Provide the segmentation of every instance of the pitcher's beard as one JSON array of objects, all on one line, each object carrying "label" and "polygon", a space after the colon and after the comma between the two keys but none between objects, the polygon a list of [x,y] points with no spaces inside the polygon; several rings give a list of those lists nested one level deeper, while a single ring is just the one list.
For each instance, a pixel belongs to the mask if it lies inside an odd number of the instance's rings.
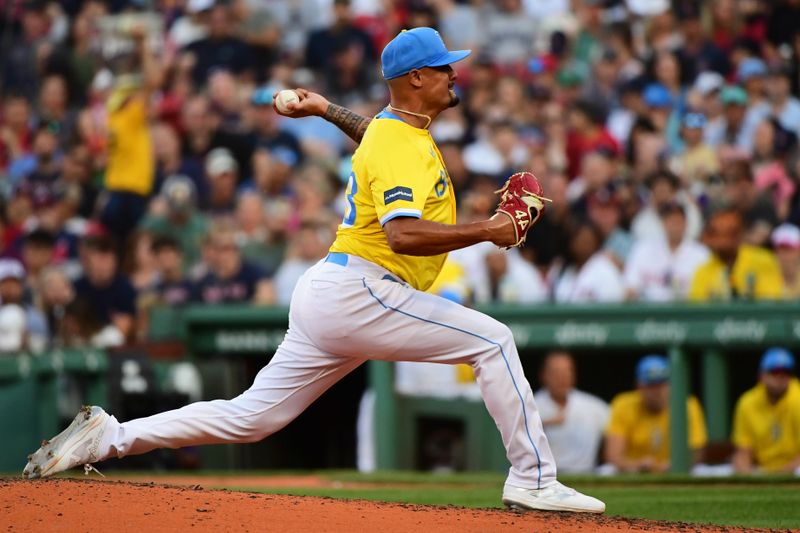
[{"label": "pitcher's beard", "polygon": [[451,108],[456,107],[460,102],[460,97],[452,91],[449,92],[451,92],[451,96],[450,101],[448,107]]}]

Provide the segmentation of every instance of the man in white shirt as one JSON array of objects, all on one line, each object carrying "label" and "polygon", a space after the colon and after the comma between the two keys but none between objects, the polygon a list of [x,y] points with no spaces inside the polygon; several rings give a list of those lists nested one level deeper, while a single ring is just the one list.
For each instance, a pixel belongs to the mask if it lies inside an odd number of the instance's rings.
[{"label": "man in white shirt", "polygon": [[791,71],[784,68],[777,68],[772,71],[767,81],[766,88],[769,100],[767,113],[777,118],[781,126],[795,134],[800,135],[800,101],[796,97],[792,95],[791,82]]},{"label": "man in white shirt", "polygon": [[540,378],[544,387],[533,395],[540,411],[544,429],[561,472],[574,473],[591,473],[597,464],[598,453],[609,414],[609,407],[604,401],[590,394],[575,389],[575,364],[571,355],[563,351],[555,351],[548,354],[545,358]]},{"label": "man in white shirt", "polygon": [[620,302],[624,300],[625,293],[622,275],[609,254],[600,249],[603,242],[603,236],[595,225],[589,222],[581,222],[573,230],[570,242],[571,261],[557,276],[553,293],[557,303]]},{"label": "man in white shirt", "polygon": [[530,263],[523,258],[517,249],[502,251],[495,247],[485,255],[484,283],[473,286],[475,303],[531,304],[545,301],[548,296],[548,289],[539,271]]},{"label": "man in white shirt", "polygon": [[304,224],[293,237],[286,257],[277,271],[273,281],[278,303],[288,306],[297,281],[306,271],[323,257],[332,239],[332,235],[323,227],[318,227],[312,224]]},{"label": "man in white shirt", "polygon": [[708,260],[709,252],[707,248],[693,239],[685,238],[686,216],[682,204],[675,202],[669,202],[660,206],[658,210],[666,235],[665,239],[655,237],[640,239],[635,243],[625,265],[624,278],[628,299],[637,299],[662,302],[686,299],[691,282],[697,268]]},{"label": "man in white shirt", "polygon": [[181,49],[194,42],[207,37],[208,33],[208,16],[214,6],[214,0],[188,0],[184,9],[185,14],[177,19],[171,27],[168,33],[169,40],[176,49]]},{"label": "man in white shirt", "polygon": [[678,202],[683,205],[686,218],[686,232],[685,237],[689,239],[697,239],[702,231],[703,221],[701,212],[690,196],[681,189],[680,179],[672,172],[658,170],[647,178],[647,186],[649,190],[648,202],[633,219],[631,226],[631,233],[635,239],[640,240],[655,238],[666,238],[662,220],[658,212],[658,206],[672,202]]}]

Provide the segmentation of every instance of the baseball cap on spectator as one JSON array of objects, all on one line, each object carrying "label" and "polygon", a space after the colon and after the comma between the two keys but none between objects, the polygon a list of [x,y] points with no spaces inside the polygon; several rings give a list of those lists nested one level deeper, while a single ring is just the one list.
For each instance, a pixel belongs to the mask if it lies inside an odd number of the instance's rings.
[{"label": "baseball cap on spectator", "polygon": [[0,281],[8,279],[24,280],[25,276],[25,270],[21,262],[15,259],[0,259]]},{"label": "baseball cap on spectator", "polygon": [[532,74],[551,73],[555,71],[557,66],[557,58],[549,54],[546,54],[535,57],[528,62],[528,69]]},{"label": "baseball cap on spectator", "polygon": [[728,85],[721,90],[719,98],[724,105],[735,105],[746,106],[749,99],[746,91],[741,87],[734,85]]},{"label": "baseball cap on spectator", "polygon": [[166,201],[169,210],[175,212],[187,212],[193,210],[196,204],[196,191],[195,186],[191,179],[184,175],[171,175],[164,183],[162,187],[162,194]]},{"label": "baseball cap on spectator", "polygon": [[221,147],[211,150],[207,155],[205,161],[205,167],[206,173],[210,176],[216,176],[225,173],[238,171],[238,164],[229,150]]},{"label": "baseball cap on spectator", "polygon": [[771,235],[771,242],[775,248],[781,248],[800,249],[800,228],[790,223],[784,223],[774,229]]},{"label": "baseball cap on spectator", "polygon": [[0,352],[12,352],[22,350],[26,326],[26,315],[24,310],[21,306],[14,304],[0,306]]},{"label": "baseball cap on spectator", "polygon": [[283,164],[289,167],[294,167],[298,162],[298,158],[297,154],[293,151],[285,147],[279,146],[270,150],[270,155],[278,161]]},{"label": "baseball cap on spectator", "polygon": [[705,127],[707,120],[704,114],[695,112],[689,112],[684,115],[682,122],[683,127],[690,129],[701,129]]},{"label": "baseball cap on spectator", "polygon": [[767,66],[763,60],[756,58],[746,58],[742,60],[737,69],[736,76],[737,81],[741,82],[745,82],[755,77],[764,77],[769,73]]},{"label": "baseball cap on spectator", "polygon": [[420,27],[409,30],[403,30],[387,44],[381,55],[382,75],[387,80],[402,76],[415,69],[448,65],[464,59],[471,54],[471,50],[448,51],[448,50],[438,31],[428,27]]},{"label": "baseball cap on spectator", "polygon": [[786,349],[778,347],[772,347],[765,352],[761,360],[759,368],[761,372],[771,372],[781,370],[791,372],[795,366],[795,360],[791,353]]},{"label": "baseball cap on spectator", "polygon": [[251,97],[251,104],[258,106],[271,106],[273,102],[273,94],[276,90],[274,88],[266,86],[262,86],[255,89]]},{"label": "baseball cap on spectator", "polygon": [[562,67],[558,72],[556,76],[556,80],[559,86],[565,88],[575,87],[581,85],[584,81],[585,77],[583,72],[576,65],[570,64]]},{"label": "baseball cap on spectator", "polygon": [[663,85],[659,83],[652,83],[647,86],[644,91],[643,96],[644,101],[647,106],[653,108],[668,108],[672,106],[672,97],[667,88]]},{"label": "baseball cap on spectator", "polygon": [[670,379],[669,363],[665,357],[658,355],[647,355],[638,362],[636,369],[636,379],[639,384],[644,385],[653,385],[666,382]]},{"label": "baseball cap on spectator", "polygon": [[667,11],[670,7],[668,0],[627,0],[627,6],[630,12],[641,17],[650,17],[662,14]]},{"label": "baseball cap on spectator", "polygon": [[197,13],[204,11],[209,10],[214,7],[215,0],[189,0],[187,4],[187,11],[192,14]]},{"label": "baseball cap on spectator", "polygon": [[712,71],[705,71],[698,75],[693,86],[694,90],[703,96],[707,96],[713,92],[720,90],[726,84],[723,76],[716,72]]}]

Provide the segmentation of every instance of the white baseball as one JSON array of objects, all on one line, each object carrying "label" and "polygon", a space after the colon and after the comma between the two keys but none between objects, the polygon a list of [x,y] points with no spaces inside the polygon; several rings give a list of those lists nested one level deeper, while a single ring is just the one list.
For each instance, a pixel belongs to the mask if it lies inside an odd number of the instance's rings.
[{"label": "white baseball", "polygon": [[295,91],[291,90],[281,90],[277,95],[275,99],[276,108],[282,113],[290,114],[292,111],[286,106],[290,103],[296,103],[300,101],[299,97]]}]

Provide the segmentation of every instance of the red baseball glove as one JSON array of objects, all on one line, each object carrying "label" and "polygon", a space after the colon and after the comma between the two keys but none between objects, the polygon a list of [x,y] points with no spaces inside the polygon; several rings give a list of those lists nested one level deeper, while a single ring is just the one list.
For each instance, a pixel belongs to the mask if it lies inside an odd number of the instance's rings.
[{"label": "red baseball glove", "polygon": [[525,241],[527,233],[540,217],[545,209],[545,202],[552,201],[543,196],[544,192],[536,177],[531,172],[519,172],[510,176],[502,188],[495,192],[501,194],[501,201],[495,213],[502,213],[510,217],[514,225],[516,241],[512,246],[521,246]]}]

